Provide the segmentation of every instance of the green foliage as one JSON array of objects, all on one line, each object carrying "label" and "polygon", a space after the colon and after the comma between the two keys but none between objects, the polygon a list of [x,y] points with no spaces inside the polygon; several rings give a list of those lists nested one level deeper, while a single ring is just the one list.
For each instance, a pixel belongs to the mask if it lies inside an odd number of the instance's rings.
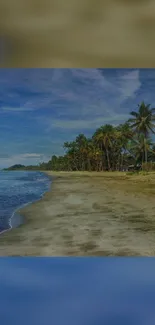
[{"label": "green foliage", "polygon": [[[138,108],[138,112],[132,111],[131,114],[132,118],[127,121],[126,122],[115,127],[109,124],[103,125],[95,131],[91,138],[87,138],[84,134],[80,134],[71,142],[65,142],[63,146],[64,150],[64,156],[59,156],[53,155],[48,162],[44,162],[36,166],[30,166],[14,165],[8,169],[42,170],[65,171],[91,171],[116,170],[127,171],[129,165],[134,165],[141,164],[143,171],[155,170],[155,143],[151,142],[150,134],[154,133],[155,109],[142,102]],[[127,175],[132,175],[139,172],[137,171],[130,171]]]}]

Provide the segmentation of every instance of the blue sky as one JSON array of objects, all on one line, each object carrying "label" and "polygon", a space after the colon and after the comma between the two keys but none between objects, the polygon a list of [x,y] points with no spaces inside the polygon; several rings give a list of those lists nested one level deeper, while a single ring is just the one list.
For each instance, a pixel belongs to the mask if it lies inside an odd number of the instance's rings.
[{"label": "blue sky", "polygon": [[104,325],[135,325],[139,324],[144,325],[155,325],[155,258],[41,258],[24,258],[0,258],[0,318],[1,324],[10,325],[36,325],[52,325]]},{"label": "blue sky", "polygon": [[29,164],[34,164],[44,161],[48,161],[52,154],[63,154],[63,143],[74,139],[78,133],[84,133],[88,136],[92,135],[96,128],[106,123],[110,123],[114,125],[124,122],[129,116],[129,111],[137,109],[137,105],[143,100],[153,106],[155,105],[155,69],[0,69],[0,76],[0,168],[18,163]]}]

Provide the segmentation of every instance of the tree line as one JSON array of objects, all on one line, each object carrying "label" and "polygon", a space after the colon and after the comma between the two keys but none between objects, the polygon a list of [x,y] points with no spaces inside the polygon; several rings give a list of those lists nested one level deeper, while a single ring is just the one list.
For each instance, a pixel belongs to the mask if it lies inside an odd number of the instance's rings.
[{"label": "tree line", "polygon": [[26,166],[22,169],[37,169],[42,170],[65,171],[98,171],[110,170],[115,171],[126,170],[131,165],[135,166],[139,164],[143,168],[147,166],[147,168],[155,169],[155,144],[150,136],[155,133],[154,128],[155,130],[155,108],[151,108],[149,103],[148,105],[143,102],[138,107],[138,111],[130,111],[131,118],[122,124],[115,126],[108,124],[102,125],[101,127],[97,128],[93,135],[89,138],[82,134],[77,135],[74,141],[69,142],[65,142],[63,146],[64,150],[64,155],[60,156],[53,155],[49,161],[41,163],[37,166]]}]

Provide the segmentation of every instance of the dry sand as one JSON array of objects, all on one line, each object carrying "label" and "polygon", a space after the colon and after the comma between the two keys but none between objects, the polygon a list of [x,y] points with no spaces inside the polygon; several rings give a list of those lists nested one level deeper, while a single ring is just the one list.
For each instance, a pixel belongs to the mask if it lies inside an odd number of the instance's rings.
[{"label": "dry sand", "polygon": [[42,199],[20,210],[20,212],[25,218],[25,223],[19,227],[5,233],[0,236],[0,255],[3,256],[67,256],[71,255],[114,256],[133,256],[142,255],[148,256],[155,255],[155,202],[154,198],[155,192],[155,174],[134,176],[128,176],[123,173],[55,173],[49,172],[49,174],[56,177],[53,182],[50,191],[44,195]]}]

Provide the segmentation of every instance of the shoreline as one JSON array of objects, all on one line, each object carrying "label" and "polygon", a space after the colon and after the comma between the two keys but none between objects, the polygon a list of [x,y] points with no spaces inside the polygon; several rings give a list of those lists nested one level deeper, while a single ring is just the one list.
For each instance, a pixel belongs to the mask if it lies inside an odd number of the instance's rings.
[{"label": "shoreline", "polygon": [[[19,215],[19,211],[23,211],[21,210],[25,208],[25,207],[37,202],[43,199],[44,195],[51,190],[52,183],[53,179],[52,176],[51,176],[44,172],[40,172],[46,175],[50,181],[49,189],[48,190],[43,192],[37,200],[31,201],[28,202],[24,204],[16,209],[15,210],[12,214],[10,218],[9,223],[11,225],[10,229],[6,230],[6,231],[10,230],[14,228],[15,228],[17,227],[12,227],[11,223],[11,219],[16,215],[14,214],[18,215],[17,214]],[[18,225],[20,226],[24,223],[20,224]],[[37,172],[39,171],[34,171]],[[22,218],[22,215],[21,216]]]},{"label": "shoreline", "polygon": [[52,180],[49,189],[38,200],[28,204],[24,207],[18,209],[18,213],[22,216],[26,222],[16,228],[13,228],[0,235],[0,256],[151,256],[155,255],[155,241],[154,236],[155,224],[154,211],[155,207],[154,194],[151,190],[155,184],[155,174],[144,176],[129,176],[125,173],[83,172],[60,172],[40,171],[47,175]]},{"label": "shoreline", "polygon": [[[44,194],[48,192],[49,191],[50,191],[52,184],[53,177],[44,172],[40,171],[38,171],[44,174],[46,174],[46,177],[47,175],[50,181],[49,189],[48,190],[43,192],[38,199],[34,201],[30,201],[16,208],[13,212],[10,218],[9,219],[8,223],[10,227],[11,228],[6,229],[1,232],[0,231],[0,236],[4,233],[10,231],[15,228],[17,228],[24,224],[24,219],[23,217],[20,213],[19,215],[19,211],[20,211],[27,206],[31,205],[33,203],[37,202],[43,198]],[[11,220],[12,222],[12,219],[16,216],[17,216],[22,219],[23,218],[23,222],[18,224],[19,225],[14,227],[13,228]],[[33,170],[32,172],[34,172]]]}]

